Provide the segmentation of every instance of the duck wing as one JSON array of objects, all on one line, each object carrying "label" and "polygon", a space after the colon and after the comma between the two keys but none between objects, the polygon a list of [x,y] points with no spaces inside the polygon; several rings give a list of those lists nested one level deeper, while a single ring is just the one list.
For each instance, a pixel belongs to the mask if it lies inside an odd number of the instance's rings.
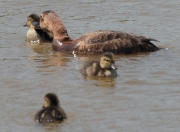
[{"label": "duck wing", "polygon": [[156,39],[148,38],[143,36],[121,32],[117,31],[99,30],[100,31],[96,31],[88,33],[76,40],[77,44],[77,51],[80,53],[98,53],[109,52],[127,54],[141,52],[153,52],[159,50],[159,48],[154,45],[151,41],[157,41]]},{"label": "duck wing", "polygon": [[45,32],[41,29],[39,28],[35,28],[36,32],[39,34],[40,38],[42,38],[44,40],[52,42],[53,38],[52,36],[51,38],[51,35],[49,33]]},{"label": "duck wing", "polygon": [[99,62],[95,61],[90,61],[92,62],[88,62],[86,63],[81,71],[82,74],[86,76],[97,76],[99,71],[103,70],[102,69],[100,66]]},{"label": "duck wing", "polygon": [[39,25],[39,22],[32,22],[32,23],[35,27],[36,32],[39,34],[40,38],[42,38],[44,40],[52,42],[53,39],[53,35],[50,33],[43,30],[42,29]]}]

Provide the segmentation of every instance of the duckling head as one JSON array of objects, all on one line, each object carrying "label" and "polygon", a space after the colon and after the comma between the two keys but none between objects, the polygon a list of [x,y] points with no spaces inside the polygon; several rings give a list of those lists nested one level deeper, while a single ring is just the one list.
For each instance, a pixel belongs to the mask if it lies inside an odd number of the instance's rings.
[{"label": "duckling head", "polygon": [[112,53],[107,52],[103,54],[100,59],[100,64],[101,68],[106,69],[110,69],[108,68],[113,69],[117,69],[115,65],[114,56],[114,54]]},{"label": "duckling head", "polygon": [[27,21],[25,25],[24,24],[24,28],[26,26],[32,27],[34,25],[39,25],[40,17],[39,16],[35,14],[32,14],[27,17]]},{"label": "duckling head", "polygon": [[59,100],[56,94],[53,93],[49,93],[45,95],[44,99],[44,103],[43,108],[45,108],[51,106],[59,106]]}]

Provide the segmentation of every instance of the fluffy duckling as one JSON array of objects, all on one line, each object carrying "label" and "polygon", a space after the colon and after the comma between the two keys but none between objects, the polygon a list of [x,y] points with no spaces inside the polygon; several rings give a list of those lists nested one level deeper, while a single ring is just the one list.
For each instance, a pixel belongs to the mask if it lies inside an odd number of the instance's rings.
[{"label": "fluffy duckling", "polygon": [[89,63],[87,63],[84,67],[81,72],[82,72],[83,75],[88,76],[95,76],[110,77],[116,77],[117,75],[116,70],[117,68],[115,67],[114,54],[112,53],[107,52],[101,55],[103,56],[100,57],[100,61],[99,62],[95,61],[93,61]]},{"label": "fluffy duckling", "polygon": [[35,42],[39,43],[41,39],[46,41],[50,41],[52,42],[53,37],[52,37],[53,35],[51,33],[43,31],[39,26],[40,17],[39,16],[35,14],[32,14],[28,16],[26,24],[23,26],[29,26],[29,30],[28,30],[26,35],[27,41],[34,42]]},{"label": "fluffy duckling", "polygon": [[58,97],[57,98],[56,94],[53,93],[49,93],[45,95],[44,100],[44,104],[42,109],[35,115],[35,119],[34,120],[41,123],[50,123],[63,121],[63,119],[67,119],[67,117],[65,113],[61,107],[60,109],[60,105]]}]

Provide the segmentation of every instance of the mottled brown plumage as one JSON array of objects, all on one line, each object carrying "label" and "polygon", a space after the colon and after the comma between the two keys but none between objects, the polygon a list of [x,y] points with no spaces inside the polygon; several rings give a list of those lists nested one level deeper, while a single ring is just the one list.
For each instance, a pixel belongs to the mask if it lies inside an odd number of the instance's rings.
[{"label": "mottled brown plumage", "polygon": [[93,76],[108,77],[115,77],[117,76],[115,64],[114,57],[115,56],[111,53],[107,52],[103,54],[101,55],[103,56],[101,56],[99,61],[93,61],[89,62],[85,65],[84,66],[81,72],[83,75],[88,76]]},{"label": "mottled brown plumage", "polygon": [[65,113],[61,107],[60,106],[58,97],[54,94],[53,93],[49,93],[45,95],[44,100],[44,104],[42,109],[35,115],[35,119],[34,120],[40,123],[50,123],[64,121],[62,120],[67,119],[67,117]]},{"label": "mottled brown plumage", "polygon": [[153,52],[159,50],[159,48],[157,47],[152,43],[149,41],[157,41],[157,40],[150,38],[133,34],[130,34],[118,31],[101,30],[92,32],[85,34],[81,37],[78,39],[74,40],[69,37],[65,26],[58,15],[53,11],[49,10],[51,11],[46,11],[41,14],[40,23],[40,27],[43,29],[53,33],[54,37],[52,44],[52,46],[53,50],[60,51],[68,53],[72,53],[72,51],[74,51],[79,54],[92,54],[97,53],[97,54],[105,52],[112,52],[118,54],[129,54],[141,52]]}]

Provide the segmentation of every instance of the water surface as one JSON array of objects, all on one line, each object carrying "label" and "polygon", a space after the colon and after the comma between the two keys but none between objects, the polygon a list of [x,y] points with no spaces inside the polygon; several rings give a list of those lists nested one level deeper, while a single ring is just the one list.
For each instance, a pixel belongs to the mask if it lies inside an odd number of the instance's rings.
[{"label": "water surface", "polygon": [[[0,5],[1,9],[0,16],[0,55],[0,87],[0,100],[0,119],[1,117],[0,130],[3,132],[35,131],[37,132],[41,131],[82,132],[136,132],[178,132],[180,129],[179,121],[180,123],[180,73],[180,51],[179,39],[180,33],[180,19],[179,15],[180,1],[176,0],[166,1],[168,0],[148,0],[145,2],[142,0],[120,0],[122,1],[113,0],[109,1],[105,0],[96,0],[92,1],[80,0],[76,1],[72,0],[62,1],[55,0],[33,1],[14,0],[12,1],[2,1]],[[25,42],[25,35],[28,29],[23,27],[29,14],[34,13],[41,14],[41,12],[50,9],[56,11],[60,16],[68,30],[68,34],[74,39],[79,37],[83,34],[91,31],[104,29],[107,30],[116,30],[139,34],[157,39],[161,42],[156,43],[156,45],[163,48],[167,48],[154,53],[130,55],[115,55],[118,77],[113,79],[91,78],[84,78],[80,73],[80,69],[86,61],[93,60],[97,60],[100,56],[78,56],[74,58],[73,54],[67,54],[51,51],[51,43],[32,44]],[[49,92],[55,92],[59,97],[62,108],[66,111],[68,118],[62,124],[48,125],[41,125],[34,122],[34,115],[41,107],[43,103],[43,96]]]}]

